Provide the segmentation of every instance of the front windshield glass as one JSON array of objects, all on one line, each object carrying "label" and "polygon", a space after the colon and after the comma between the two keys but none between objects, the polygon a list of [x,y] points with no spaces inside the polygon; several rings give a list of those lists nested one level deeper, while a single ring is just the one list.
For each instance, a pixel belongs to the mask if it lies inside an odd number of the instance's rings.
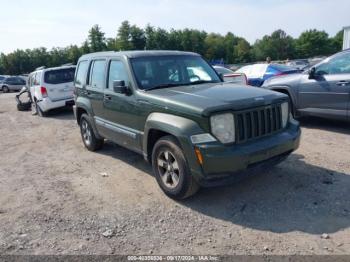
[{"label": "front windshield glass", "polygon": [[168,56],[154,56],[135,58],[131,59],[131,63],[139,88],[144,90],[158,88],[182,85],[187,85],[210,82],[222,82],[216,73],[208,64],[208,63],[199,56],[194,56],[186,55],[182,56],[176,55],[170,55]]}]

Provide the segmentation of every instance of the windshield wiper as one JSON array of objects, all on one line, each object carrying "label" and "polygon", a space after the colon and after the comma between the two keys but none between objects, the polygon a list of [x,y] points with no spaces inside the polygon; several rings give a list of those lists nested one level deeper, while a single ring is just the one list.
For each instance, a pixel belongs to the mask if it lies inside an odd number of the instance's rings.
[{"label": "windshield wiper", "polygon": [[159,89],[172,87],[183,86],[194,85],[208,83],[220,83],[217,81],[210,80],[212,81],[204,80],[200,80],[196,81],[187,83],[170,83],[157,85],[146,89],[144,90],[147,91]]},{"label": "windshield wiper", "polygon": [[178,84],[172,83],[168,83],[166,84],[162,84],[158,85],[145,89],[145,91],[149,91],[152,90],[165,88],[172,87],[181,86],[185,84],[181,84],[177,83]]},{"label": "windshield wiper", "polygon": [[185,84],[188,85],[195,85],[199,84],[212,83],[219,83],[219,81],[209,80],[199,80]]}]

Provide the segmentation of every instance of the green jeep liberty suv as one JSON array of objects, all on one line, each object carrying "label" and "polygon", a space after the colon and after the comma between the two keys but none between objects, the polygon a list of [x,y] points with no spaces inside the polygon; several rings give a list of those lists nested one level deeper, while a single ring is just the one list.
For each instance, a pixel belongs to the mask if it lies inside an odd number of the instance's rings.
[{"label": "green jeep liberty suv", "polygon": [[291,117],[287,96],[277,92],[246,86],[240,86],[223,82],[221,77],[199,54],[175,51],[132,51],[128,52],[104,52],[85,55],[79,59],[75,77],[75,103],[74,112],[81,131],[82,140],[88,150],[94,151],[101,148],[105,138],[143,155],[145,159],[152,163],[154,174],[162,190],[169,196],[176,199],[181,199],[191,196],[202,186],[209,186],[229,183],[245,174],[244,170],[258,166],[272,166],[284,159],[299,146],[300,134],[299,124]]}]

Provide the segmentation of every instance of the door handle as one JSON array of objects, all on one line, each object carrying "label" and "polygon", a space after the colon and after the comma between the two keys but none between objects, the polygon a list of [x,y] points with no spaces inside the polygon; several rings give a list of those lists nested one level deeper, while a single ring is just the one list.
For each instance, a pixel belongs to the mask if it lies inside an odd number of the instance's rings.
[{"label": "door handle", "polygon": [[348,81],[341,81],[337,82],[337,85],[341,86],[345,86],[350,84],[350,82]]},{"label": "door handle", "polygon": [[104,95],[104,100],[108,101],[112,100],[112,96],[110,95]]}]

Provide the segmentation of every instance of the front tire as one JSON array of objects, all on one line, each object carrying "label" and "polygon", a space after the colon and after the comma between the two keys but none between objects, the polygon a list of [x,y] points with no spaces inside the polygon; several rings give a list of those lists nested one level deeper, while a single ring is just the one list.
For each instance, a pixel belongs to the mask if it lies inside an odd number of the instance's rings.
[{"label": "front tire", "polygon": [[198,192],[199,186],[191,174],[184,154],[177,140],[171,136],[166,136],[158,140],[153,148],[152,161],[153,170],[158,183],[165,194],[171,198],[178,200],[184,199],[189,197]]},{"label": "front tire", "polygon": [[89,116],[87,114],[83,114],[81,117],[80,122],[80,127],[82,139],[85,146],[89,151],[96,151],[102,148],[103,146],[104,140],[102,139],[98,139],[95,134],[92,127]]}]

